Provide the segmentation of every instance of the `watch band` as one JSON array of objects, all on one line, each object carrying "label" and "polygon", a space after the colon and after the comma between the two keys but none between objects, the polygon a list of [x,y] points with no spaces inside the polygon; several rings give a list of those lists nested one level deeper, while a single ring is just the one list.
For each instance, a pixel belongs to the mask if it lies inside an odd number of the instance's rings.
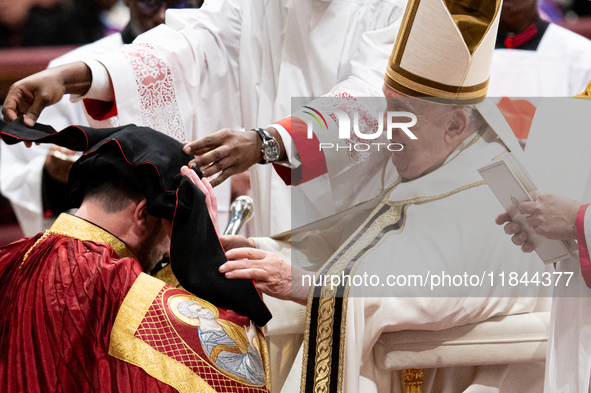
[{"label": "watch band", "polygon": [[265,129],[261,128],[253,128],[251,131],[257,132],[262,141],[261,155],[261,159],[258,164],[268,164],[269,162],[264,157],[265,142],[266,142],[273,139],[271,136]]}]

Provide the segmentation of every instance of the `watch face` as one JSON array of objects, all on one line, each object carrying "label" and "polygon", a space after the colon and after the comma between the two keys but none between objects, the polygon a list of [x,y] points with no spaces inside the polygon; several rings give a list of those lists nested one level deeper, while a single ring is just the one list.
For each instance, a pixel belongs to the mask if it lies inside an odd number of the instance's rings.
[{"label": "watch face", "polygon": [[269,162],[273,162],[278,160],[280,153],[280,149],[278,144],[276,140],[274,139],[270,139],[265,142],[264,153],[264,159]]}]

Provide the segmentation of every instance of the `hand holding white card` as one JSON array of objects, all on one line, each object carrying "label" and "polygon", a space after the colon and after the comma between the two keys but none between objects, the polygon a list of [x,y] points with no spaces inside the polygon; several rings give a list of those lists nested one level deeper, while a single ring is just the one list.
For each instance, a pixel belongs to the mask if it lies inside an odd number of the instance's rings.
[{"label": "hand holding white card", "polygon": [[555,240],[550,240],[536,234],[532,228],[526,223],[526,215],[519,213],[519,204],[523,202],[532,200],[529,191],[534,191],[535,187],[531,181],[527,172],[514,158],[507,154],[507,156],[485,167],[479,169],[479,172],[485,181],[514,222],[520,224],[522,231],[527,233],[528,239],[533,245],[536,252],[543,262],[547,264],[556,262],[570,257],[569,246],[567,242]]}]

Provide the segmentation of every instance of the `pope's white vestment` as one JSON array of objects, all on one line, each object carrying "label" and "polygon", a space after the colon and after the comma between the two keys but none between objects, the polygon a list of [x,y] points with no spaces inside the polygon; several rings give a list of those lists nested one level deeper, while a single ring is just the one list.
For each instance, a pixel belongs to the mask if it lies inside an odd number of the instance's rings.
[{"label": "pope's white vestment", "polygon": [[[166,23],[142,35],[121,53],[97,58],[107,69],[113,83],[118,115],[121,123],[134,123],[150,126],[177,138],[192,140],[203,137],[225,127],[248,129],[267,126],[291,114],[291,97],[317,97],[328,92],[339,82],[348,81],[370,96],[380,96],[384,69],[391,51],[405,4],[403,0],[336,1],[314,0],[283,0],[279,1],[257,0],[207,1],[199,10],[167,10]],[[255,234],[272,235],[291,228],[290,192],[270,167],[258,165],[251,171],[252,191],[255,202]]]},{"label": "pope's white vestment", "polygon": [[[484,135],[474,135],[465,140],[448,158],[442,166],[416,180],[401,182],[387,154],[373,154],[366,156],[345,151],[325,150],[328,172],[310,181],[315,190],[322,190],[326,193],[320,196],[305,189],[302,199],[316,197],[323,205],[332,205],[333,216],[294,232],[292,239],[292,264],[299,260],[302,267],[315,272],[348,239],[357,237],[376,206],[393,206],[395,213],[383,223],[391,224],[400,218],[400,210],[405,212],[402,227],[389,232],[379,241],[377,237],[343,246],[340,250],[362,248],[364,253],[356,273],[380,276],[382,285],[388,275],[442,274],[492,274],[496,277],[499,272],[516,272],[520,278],[524,271],[535,272],[544,268],[536,256],[525,255],[511,244],[494,220],[502,208],[476,171],[505,152],[506,148],[490,128]],[[400,381],[396,374],[374,367],[373,346],[382,332],[405,330],[437,330],[482,321],[493,316],[527,312],[534,308],[537,292],[519,292],[516,288],[502,287],[498,283],[486,291],[454,288],[452,284],[438,296],[420,285],[408,285],[392,297],[389,286],[371,285],[351,288],[342,337],[338,326],[332,338],[344,341],[344,358],[343,379],[344,392],[370,391],[368,385],[383,391],[400,391]],[[479,376],[463,371],[456,374],[444,383],[434,382],[424,387],[426,392],[457,392],[479,383]],[[504,385],[503,377],[488,376],[489,387],[503,392],[518,391],[515,387]],[[269,332],[287,330],[286,322],[280,317],[269,322]],[[292,391],[300,372],[294,369],[284,387],[285,392]],[[327,143],[333,133],[317,133],[320,142]],[[259,241],[259,245],[264,248],[269,246],[267,242]],[[378,225],[367,233],[378,233]],[[519,149],[513,140],[512,149]],[[295,188],[306,187],[307,182]]]}]

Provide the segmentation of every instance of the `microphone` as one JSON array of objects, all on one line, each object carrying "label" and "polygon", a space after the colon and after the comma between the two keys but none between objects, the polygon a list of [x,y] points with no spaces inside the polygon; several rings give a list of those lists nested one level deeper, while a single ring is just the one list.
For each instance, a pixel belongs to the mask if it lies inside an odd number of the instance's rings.
[{"label": "microphone", "polygon": [[236,235],[240,230],[245,223],[252,218],[253,212],[253,199],[249,196],[243,195],[236,198],[230,207],[230,216],[231,218],[226,227],[223,234],[226,235]]}]

